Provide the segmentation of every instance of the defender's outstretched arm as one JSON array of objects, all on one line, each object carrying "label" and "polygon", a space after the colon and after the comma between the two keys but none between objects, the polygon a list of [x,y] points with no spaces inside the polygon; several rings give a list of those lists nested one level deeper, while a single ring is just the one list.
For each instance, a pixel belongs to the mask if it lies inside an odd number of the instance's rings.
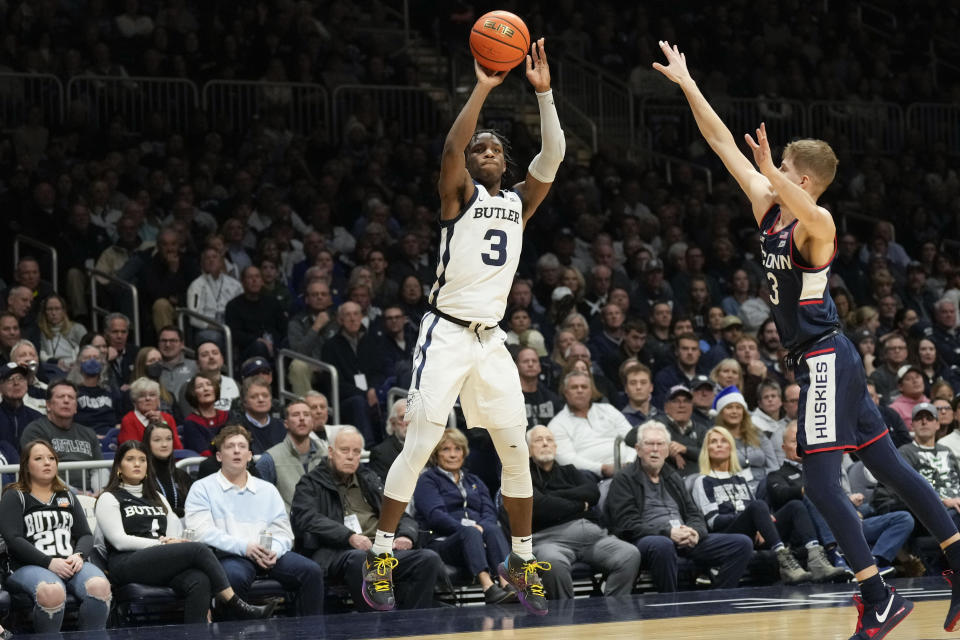
[{"label": "defender's outstretched arm", "polygon": [[720,158],[727,169],[736,180],[751,202],[755,218],[759,225],[766,212],[774,202],[775,193],[769,180],[757,170],[747,157],[740,151],[733,136],[701,92],[688,71],[684,54],[680,52],[676,44],[671,47],[667,41],[660,41],[660,46],[668,61],[667,66],[655,61],[652,67],[680,86],[690,106],[700,131],[709,145]]}]

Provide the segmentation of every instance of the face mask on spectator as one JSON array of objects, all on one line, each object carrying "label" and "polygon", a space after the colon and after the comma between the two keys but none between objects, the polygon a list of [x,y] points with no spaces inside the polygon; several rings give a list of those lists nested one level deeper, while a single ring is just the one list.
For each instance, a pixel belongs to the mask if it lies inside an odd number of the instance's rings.
[{"label": "face mask on spectator", "polygon": [[159,380],[160,377],[163,370],[161,362],[156,362],[146,366],[146,373],[147,377],[153,380]]},{"label": "face mask on spectator", "polygon": [[82,362],[80,368],[82,373],[87,376],[98,376],[102,370],[102,366],[98,359],[92,358]]}]

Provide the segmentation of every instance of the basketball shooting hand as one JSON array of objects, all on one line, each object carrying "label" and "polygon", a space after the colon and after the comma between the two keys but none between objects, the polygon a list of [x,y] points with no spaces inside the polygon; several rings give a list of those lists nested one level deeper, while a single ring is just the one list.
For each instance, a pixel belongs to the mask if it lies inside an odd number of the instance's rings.
[{"label": "basketball shooting hand", "polygon": [[550,90],[550,73],[544,46],[544,38],[540,38],[531,45],[531,52],[526,57],[526,77],[537,92],[542,93]]},{"label": "basketball shooting hand", "polygon": [[746,141],[753,153],[755,162],[760,172],[766,175],[777,170],[773,162],[769,143],[765,127],[765,123],[761,123],[760,127],[756,131],[757,139],[755,142],[752,136],[748,133],[744,135]]},{"label": "basketball shooting hand", "polygon": [[475,71],[477,78],[477,84],[489,90],[501,84],[507,75],[508,71],[495,71],[487,69],[474,60]]},{"label": "basketball shooting hand", "polygon": [[686,65],[685,55],[681,53],[676,45],[670,46],[667,41],[659,41],[659,45],[666,57],[668,63],[666,66],[658,62],[654,62],[652,66],[655,70],[659,71],[672,81],[680,85],[684,80],[692,79]]}]

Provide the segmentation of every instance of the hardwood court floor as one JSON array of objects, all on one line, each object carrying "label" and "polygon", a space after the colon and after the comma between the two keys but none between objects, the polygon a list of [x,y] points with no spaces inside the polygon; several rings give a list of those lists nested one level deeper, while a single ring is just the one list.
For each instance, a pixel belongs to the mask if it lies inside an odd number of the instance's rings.
[{"label": "hardwood court floor", "polygon": [[[180,625],[114,629],[98,632],[76,632],[63,634],[63,640],[309,640],[351,640],[381,638],[475,640],[606,640],[613,637],[635,640],[847,640],[853,633],[857,615],[850,599],[856,588],[849,584],[826,585],[774,586],[721,590],[701,590],[667,594],[646,594],[614,598],[584,598],[551,602],[550,614],[540,617],[527,614],[520,605],[448,607],[380,613],[351,613],[299,618],[274,618],[264,621],[219,623],[211,625]],[[948,634],[941,629],[950,589],[941,577],[891,581],[893,585],[916,605],[911,615],[886,637],[890,640],[960,639],[960,633]]]},{"label": "hardwood court floor", "polygon": [[[453,640],[597,640],[613,638],[629,638],[635,640],[681,639],[686,640],[766,640],[771,639],[796,640],[847,640],[854,632],[855,612],[853,608],[828,607],[808,610],[701,616],[531,628],[501,628],[484,631],[411,636],[404,636],[405,640],[433,640],[439,638],[449,638]],[[887,636],[887,640],[907,640],[960,638],[959,633],[947,633],[942,627],[946,606],[945,601],[917,602],[915,608],[906,620]]]}]

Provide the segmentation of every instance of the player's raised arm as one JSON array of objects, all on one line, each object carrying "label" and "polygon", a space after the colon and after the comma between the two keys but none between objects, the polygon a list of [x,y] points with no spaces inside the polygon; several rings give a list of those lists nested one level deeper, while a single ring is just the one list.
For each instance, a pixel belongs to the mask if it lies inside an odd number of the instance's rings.
[{"label": "player's raised arm", "polygon": [[565,153],[565,137],[559,121],[550,82],[550,73],[544,46],[544,38],[540,39],[532,44],[530,53],[526,58],[526,76],[535,90],[539,104],[542,142],[541,150],[531,162],[524,181],[514,186],[523,200],[523,221],[526,223],[546,196],[554,180]]},{"label": "player's raised arm", "polygon": [[690,106],[700,131],[709,145],[720,158],[727,169],[736,180],[751,202],[755,218],[759,224],[774,200],[774,193],[769,180],[755,168],[748,158],[740,151],[733,136],[703,95],[688,71],[684,54],[680,52],[676,45],[671,47],[667,41],[660,41],[660,47],[666,57],[668,64],[664,65],[658,62],[653,63],[652,67],[680,86]]},{"label": "player's raised arm", "polygon": [[477,78],[477,83],[466,103],[458,115],[446,137],[441,158],[441,168],[438,189],[441,200],[441,220],[453,219],[458,215],[461,207],[473,194],[473,182],[466,168],[464,152],[475,132],[482,105],[492,89],[503,82],[507,72],[496,72],[485,69],[475,61],[474,65]]},{"label": "player's raised arm", "polygon": [[[756,142],[749,134],[745,134],[745,138],[753,153],[756,164],[762,174],[767,177],[782,203],[799,221],[807,233],[815,237],[832,243],[836,233],[835,223],[831,214],[825,209],[817,204],[813,196],[793,181],[779,168],[773,162],[772,155],[764,123],[760,127],[756,131]],[[802,175],[801,180],[811,178]]]}]

